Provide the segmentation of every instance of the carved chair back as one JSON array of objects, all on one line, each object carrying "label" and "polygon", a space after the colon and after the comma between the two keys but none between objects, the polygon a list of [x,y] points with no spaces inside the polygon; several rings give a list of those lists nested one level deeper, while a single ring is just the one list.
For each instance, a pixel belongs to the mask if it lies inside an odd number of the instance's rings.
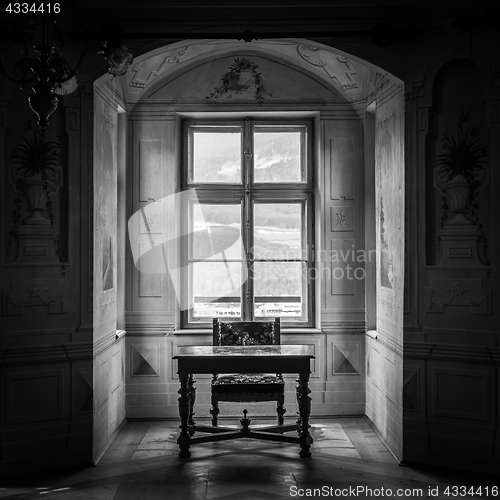
[{"label": "carved chair back", "polygon": [[280,345],[280,318],[276,317],[273,321],[267,321],[259,322],[255,321],[249,322],[227,322],[221,321],[217,318],[213,318],[213,346],[239,346],[262,345]]}]

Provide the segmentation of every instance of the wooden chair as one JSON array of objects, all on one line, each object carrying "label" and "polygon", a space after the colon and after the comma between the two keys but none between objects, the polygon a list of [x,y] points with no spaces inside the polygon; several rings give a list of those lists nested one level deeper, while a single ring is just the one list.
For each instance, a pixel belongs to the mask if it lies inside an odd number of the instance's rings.
[{"label": "wooden chair", "polygon": [[[236,402],[277,401],[277,408],[278,424],[283,425],[286,410],[284,406],[284,382],[282,374],[226,374],[222,375],[214,374],[211,386],[211,405],[212,425],[216,427],[218,423],[219,401]],[[213,345],[220,346],[280,345],[280,318],[276,317],[274,321],[262,322],[222,322],[216,317],[213,321]]]}]

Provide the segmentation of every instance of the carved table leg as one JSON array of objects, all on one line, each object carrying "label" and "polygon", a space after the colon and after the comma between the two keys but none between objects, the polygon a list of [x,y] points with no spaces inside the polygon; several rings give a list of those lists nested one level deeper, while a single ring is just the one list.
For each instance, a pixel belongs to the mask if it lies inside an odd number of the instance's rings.
[{"label": "carved table leg", "polygon": [[192,455],[189,450],[190,446],[190,436],[188,430],[188,421],[190,413],[190,395],[191,391],[188,385],[188,375],[179,375],[180,385],[178,403],[179,413],[181,421],[181,425],[180,426],[181,432],[177,442],[179,446],[179,458],[188,458]]},{"label": "carved table leg", "polygon": [[301,426],[301,430],[299,440],[301,450],[299,454],[301,458],[311,457],[310,447],[313,441],[313,440],[309,432],[309,419],[311,411],[311,398],[309,395],[311,391],[308,386],[309,380],[309,373],[304,374],[300,374],[297,380],[298,384],[297,391],[297,395]]},{"label": "carved table leg", "polygon": [[217,398],[212,394],[211,401],[212,406],[210,410],[210,412],[212,416],[212,426],[217,428],[218,424],[218,415],[220,411],[219,409],[218,402]]},{"label": "carved table leg", "polygon": [[284,406],[284,393],[282,396],[281,394],[277,404],[278,425],[284,425],[284,414],[286,413],[286,409]]},{"label": "carved table leg", "polygon": [[196,396],[196,392],[195,381],[192,374],[190,374],[188,380],[188,388],[190,392],[190,404],[188,421],[188,425],[190,429],[189,432],[190,436],[193,436],[195,432],[190,428],[196,425],[193,417],[195,413],[194,412],[194,407]]}]

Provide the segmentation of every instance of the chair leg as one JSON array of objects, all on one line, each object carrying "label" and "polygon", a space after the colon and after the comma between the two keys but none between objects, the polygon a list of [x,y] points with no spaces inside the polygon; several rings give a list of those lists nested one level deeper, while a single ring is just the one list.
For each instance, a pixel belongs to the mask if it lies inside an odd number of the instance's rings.
[{"label": "chair leg", "polygon": [[212,414],[212,426],[217,427],[218,425],[218,415],[220,411],[219,409],[218,402],[217,398],[212,395],[211,401],[212,407],[210,410],[211,416]]},{"label": "chair leg", "polygon": [[284,406],[284,395],[283,395],[281,396],[280,396],[277,402],[278,425],[283,425],[284,423],[284,414],[286,413],[286,409]]}]

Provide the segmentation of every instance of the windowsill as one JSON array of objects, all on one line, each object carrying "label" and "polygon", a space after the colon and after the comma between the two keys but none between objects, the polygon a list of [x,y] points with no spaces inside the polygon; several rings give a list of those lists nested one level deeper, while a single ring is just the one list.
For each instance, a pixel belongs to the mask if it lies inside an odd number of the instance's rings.
[{"label": "windowsill", "polygon": [[122,338],[126,333],[126,331],[122,329],[118,329],[120,330],[116,330],[116,333],[115,338],[118,339]]},{"label": "windowsill", "polygon": [[[285,328],[282,327],[280,330],[281,334],[317,334],[322,333],[322,329],[306,327],[302,328],[299,327]],[[173,332],[174,335],[212,335],[213,332],[212,329],[178,329]]]}]

